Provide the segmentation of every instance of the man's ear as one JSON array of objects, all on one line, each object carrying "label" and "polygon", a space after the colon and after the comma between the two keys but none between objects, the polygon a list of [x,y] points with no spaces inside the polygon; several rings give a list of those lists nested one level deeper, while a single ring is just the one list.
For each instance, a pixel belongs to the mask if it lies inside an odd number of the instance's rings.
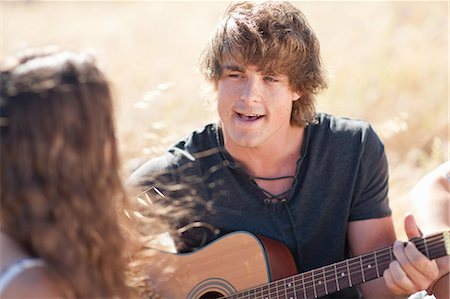
[{"label": "man's ear", "polygon": [[302,95],[302,93],[300,92],[295,92],[293,93],[293,97],[292,101],[294,102],[300,99]]}]

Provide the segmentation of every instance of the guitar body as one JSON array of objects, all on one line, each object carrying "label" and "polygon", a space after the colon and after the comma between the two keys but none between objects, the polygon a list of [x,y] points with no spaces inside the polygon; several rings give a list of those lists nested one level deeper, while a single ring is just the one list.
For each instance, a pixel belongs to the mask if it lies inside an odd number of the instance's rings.
[{"label": "guitar body", "polygon": [[178,299],[185,298],[194,299],[216,298],[233,294],[246,289],[297,274],[295,263],[287,247],[281,243],[261,236],[257,236],[244,232],[234,232],[223,237],[193,253],[179,254],[168,253],[154,250],[151,267],[147,270],[152,283],[151,288],[162,298]]}]

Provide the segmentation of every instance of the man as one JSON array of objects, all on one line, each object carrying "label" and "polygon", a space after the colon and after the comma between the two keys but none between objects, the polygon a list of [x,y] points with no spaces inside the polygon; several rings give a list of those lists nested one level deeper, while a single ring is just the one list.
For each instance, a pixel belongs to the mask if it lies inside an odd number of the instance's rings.
[{"label": "man", "polygon": [[[250,3],[245,2],[231,5],[224,16],[202,58],[201,70],[217,92],[217,107],[220,121],[192,134],[174,146],[163,156],[146,163],[131,176],[131,184],[156,188],[177,205],[194,196],[199,199],[186,201],[193,210],[192,223],[201,223],[222,235],[232,231],[243,230],[275,239],[287,245],[294,257],[300,273],[393,244],[396,239],[387,198],[388,184],[388,168],[383,146],[376,134],[366,122],[339,118],[329,115],[315,113],[313,98],[315,93],[327,86],[320,58],[318,40],[301,12],[289,3],[277,2]],[[330,297],[353,298],[361,296],[377,298],[408,294],[427,288],[438,276],[438,268],[435,262],[427,259],[411,243],[404,247],[400,242],[396,242],[393,249],[398,261],[392,262],[382,278],[362,284],[360,290],[356,287],[343,289]],[[183,250],[189,250],[209,242],[208,234],[192,229],[182,236]],[[407,223],[411,238],[419,234],[412,218]]]}]

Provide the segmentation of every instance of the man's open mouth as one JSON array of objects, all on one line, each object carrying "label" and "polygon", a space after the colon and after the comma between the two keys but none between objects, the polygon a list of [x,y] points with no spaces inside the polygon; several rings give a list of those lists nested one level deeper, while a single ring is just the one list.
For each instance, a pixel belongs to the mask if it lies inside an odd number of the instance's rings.
[{"label": "man's open mouth", "polygon": [[265,115],[253,114],[249,114],[237,113],[238,117],[241,119],[248,121],[252,121],[257,120],[263,117]]}]

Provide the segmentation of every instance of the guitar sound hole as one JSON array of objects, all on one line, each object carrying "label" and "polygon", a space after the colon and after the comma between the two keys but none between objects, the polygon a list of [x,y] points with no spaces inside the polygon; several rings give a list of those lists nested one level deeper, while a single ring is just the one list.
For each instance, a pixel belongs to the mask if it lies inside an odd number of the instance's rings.
[{"label": "guitar sound hole", "polygon": [[217,292],[209,292],[205,294],[200,297],[199,299],[214,299],[223,297],[223,294],[221,294]]}]

